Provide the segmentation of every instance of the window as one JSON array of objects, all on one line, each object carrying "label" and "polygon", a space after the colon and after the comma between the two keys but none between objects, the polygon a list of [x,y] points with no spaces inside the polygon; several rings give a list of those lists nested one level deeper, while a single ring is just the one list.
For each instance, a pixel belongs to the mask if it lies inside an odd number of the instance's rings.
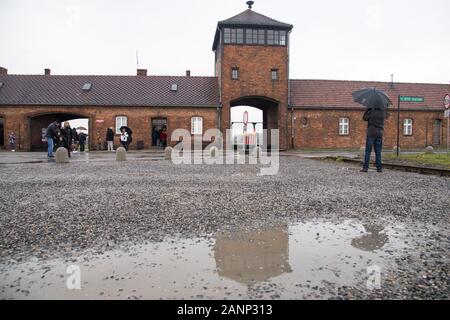
[{"label": "window", "polygon": [[127,117],[125,116],[117,116],[116,119],[116,134],[120,134],[120,127],[125,126],[127,126]]},{"label": "window", "polygon": [[225,28],[224,31],[224,43],[227,44],[231,43],[231,29],[229,28]]},{"label": "window", "polygon": [[339,135],[349,135],[349,118],[340,118],[339,121]]},{"label": "window", "polygon": [[171,87],[171,91],[175,92],[179,89],[178,88],[177,84],[172,84]]},{"label": "window", "polygon": [[238,80],[239,78],[239,69],[237,68],[232,68],[232,80]]},{"label": "window", "polygon": [[260,45],[264,45],[265,43],[265,30],[258,30],[258,44]]},{"label": "window", "polygon": [[202,125],[203,120],[202,117],[192,117],[191,120],[191,134],[196,135],[201,135],[203,132],[203,123]]},{"label": "window", "polygon": [[241,44],[245,43],[244,42],[244,29],[236,29],[236,43]]},{"label": "window", "polygon": [[246,29],[246,38],[245,43],[248,44],[258,44],[258,31],[260,30],[254,29]]},{"label": "window", "polygon": [[90,91],[92,87],[92,83],[91,82],[87,82],[82,86],[82,90],[85,91]]},{"label": "window", "polygon": [[404,135],[408,136],[412,135],[412,128],[413,120],[411,119],[404,119]]},{"label": "window", "polygon": [[286,46],[287,42],[286,31],[280,31],[279,44],[279,45],[284,46]]},{"label": "window", "polygon": [[267,44],[270,45],[274,45],[274,31],[272,30],[268,30],[267,33]]},{"label": "window", "polygon": [[[287,46],[287,32],[282,30],[270,30],[245,28],[223,28],[223,42],[226,44],[244,44],[257,45],[264,45]],[[266,31],[267,33],[267,41],[266,38]]]},{"label": "window", "polygon": [[271,77],[272,81],[277,81],[278,79],[278,69],[272,69],[271,72]]}]

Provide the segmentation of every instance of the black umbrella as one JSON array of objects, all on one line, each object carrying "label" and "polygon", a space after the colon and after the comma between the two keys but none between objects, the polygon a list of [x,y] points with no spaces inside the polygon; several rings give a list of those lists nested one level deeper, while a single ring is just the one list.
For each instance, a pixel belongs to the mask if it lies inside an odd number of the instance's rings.
[{"label": "black umbrella", "polygon": [[374,88],[363,88],[352,93],[354,101],[367,107],[367,108],[382,109],[387,109],[388,105],[392,103],[388,95],[384,91]]},{"label": "black umbrella", "polygon": [[130,135],[132,135],[132,131],[129,127],[125,126],[121,126],[123,127],[120,127],[120,131],[124,130],[123,129]]}]

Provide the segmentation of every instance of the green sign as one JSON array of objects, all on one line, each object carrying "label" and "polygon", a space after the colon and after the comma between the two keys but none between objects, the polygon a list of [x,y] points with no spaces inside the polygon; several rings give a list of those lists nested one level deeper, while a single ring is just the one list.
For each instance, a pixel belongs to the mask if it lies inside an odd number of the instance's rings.
[{"label": "green sign", "polygon": [[403,102],[424,102],[424,97],[410,96],[400,96],[400,101]]}]

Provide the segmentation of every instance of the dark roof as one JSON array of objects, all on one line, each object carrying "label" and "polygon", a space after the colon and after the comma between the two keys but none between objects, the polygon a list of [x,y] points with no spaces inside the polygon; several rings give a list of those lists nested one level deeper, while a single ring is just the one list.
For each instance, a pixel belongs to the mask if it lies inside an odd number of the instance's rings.
[{"label": "dark roof", "polygon": [[250,9],[248,9],[243,12],[230,18],[225,20],[219,21],[218,26],[251,26],[270,27],[290,29],[294,27],[290,24],[284,23],[268,17],[254,11]]},{"label": "dark roof", "polygon": [[[0,91],[0,105],[69,105],[118,106],[183,106],[190,107],[197,106],[201,107],[218,106],[219,100],[218,81],[216,77],[157,76],[114,76],[40,75],[1,75],[0,80],[4,84]],[[82,90],[83,85],[88,82],[92,83],[91,89],[87,91]],[[177,84],[178,88],[177,92],[171,91],[171,84]]]},{"label": "dark roof", "polygon": [[218,26],[216,32],[213,46],[213,50],[216,50],[218,42],[220,38],[220,29],[224,27],[239,27],[237,26],[246,27],[252,27],[269,28],[291,30],[293,27],[293,25],[281,22],[256,12],[250,9],[248,9],[243,12],[228,19],[224,20],[218,22]]},{"label": "dark roof", "polygon": [[365,87],[375,87],[385,91],[391,99],[393,107],[397,108],[398,95],[409,96],[419,96],[424,97],[424,103],[401,102],[401,108],[411,109],[432,110],[443,110],[443,101],[444,97],[450,90],[450,86],[446,84],[397,83],[391,88],[391,82],[348,81],[334,80],[291,80],[291,104],[293,107],[316,108],[362,108],[362,106],[354,102],[352,96],[352,92]]}]

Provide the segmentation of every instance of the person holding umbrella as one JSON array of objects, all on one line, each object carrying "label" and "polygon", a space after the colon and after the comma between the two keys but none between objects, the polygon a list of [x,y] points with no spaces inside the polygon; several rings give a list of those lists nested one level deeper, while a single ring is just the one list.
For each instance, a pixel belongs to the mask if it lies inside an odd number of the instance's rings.
[{"label": "person holding umbrella", "polygon": [[125,126],[121,126],[123,127],[120,127],[121,135],[120,139],[121,143],[126,150],[127,152],[130,144],[131,144],[132,140],[132,131],[129,127]]},{"label": "person holding umbrella", "polygon": [[375,88],[365,88],[354,92],[352,94],[354,101],[363,105],[367,108],[363,116],[363,120],[368,122],[364,163],[361,172],[368,172],[370,157],[373,147],[375,150],[377,172],[382,173],[382,161],[381,156],[384,127],[384,122],[388,117],[387,109],[389,104],[392,104],[390,98],[382,91]]}]

